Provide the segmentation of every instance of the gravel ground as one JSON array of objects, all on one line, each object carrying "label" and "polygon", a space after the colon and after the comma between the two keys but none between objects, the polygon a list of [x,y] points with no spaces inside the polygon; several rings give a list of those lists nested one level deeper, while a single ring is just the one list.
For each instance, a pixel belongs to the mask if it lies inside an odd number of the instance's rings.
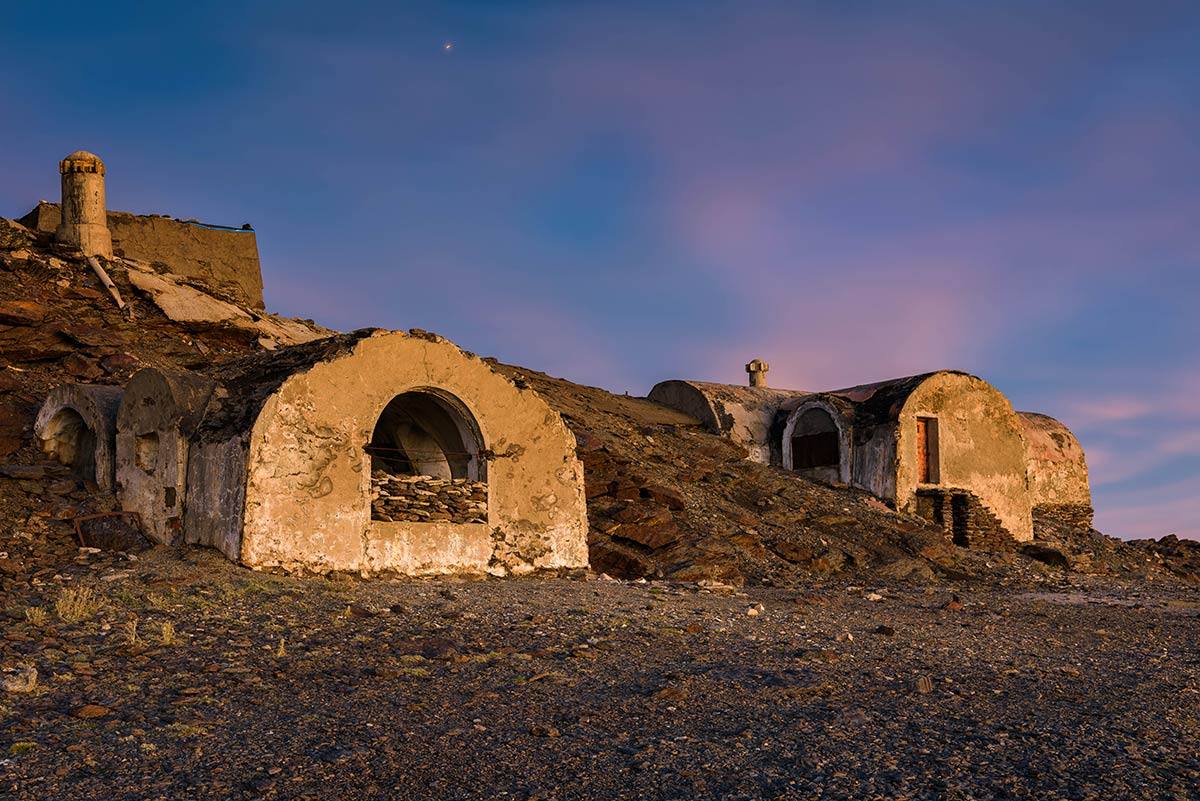
[{"label": "gravel ground", "polygon": [[[336,580],[262,575],[235,568],[208,551],[156,549],[137,561],[97,554],[34,578],[27,591],[7,598],[1,679],[19,685],[22,665],[39,671],[33,691],[0,693],[0,798],[32,799],[469,798],[562,799],[828,798],[833,799],[1186,799],[1200,797],[1200,644],[1200,591],[1068,576],[1056,587],[1034,591],[968,586],[810,584],[799,589],[700,587],[694,584],[617,582],[589,575],[484,581]],[[96,587],[99,607],[74,610],[57,602],[72,586]]]}]

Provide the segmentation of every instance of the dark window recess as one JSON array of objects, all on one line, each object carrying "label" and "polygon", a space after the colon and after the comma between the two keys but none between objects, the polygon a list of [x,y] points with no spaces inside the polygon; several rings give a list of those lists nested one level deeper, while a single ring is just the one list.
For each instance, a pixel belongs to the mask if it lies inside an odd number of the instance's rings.
[{"label": "dark window recess", "polygon": [[839,466],[839,439],[836,431],[829,431],[792,437],[792,462],[794,470],[818,467]]}]

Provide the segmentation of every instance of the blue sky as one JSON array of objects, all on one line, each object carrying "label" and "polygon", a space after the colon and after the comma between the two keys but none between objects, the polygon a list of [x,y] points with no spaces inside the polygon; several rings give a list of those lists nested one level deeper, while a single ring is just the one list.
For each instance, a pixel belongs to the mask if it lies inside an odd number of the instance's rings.
[{"label": "blue sky", "polygon": [[1039,3],[564,2],[214,3],[16,4],[0,28],[0,214],[17,217],[39,198],[57,198],[56,160],[77,147],[96,151],[109,164],[109,207],[256,226],[270,308],[342,329],[370,325],[434,329],[474,351],[614,390],[641,394],[667,376],[742,382],[745,360],[770,360],[773,385],[821,390],[944,367],[973,371],[1001,387],[1018,407],[1058,416],[1078,433],[1089,454],[1100,528],[1120,536],[1200,535],[1200,7],[1193,3]]}]

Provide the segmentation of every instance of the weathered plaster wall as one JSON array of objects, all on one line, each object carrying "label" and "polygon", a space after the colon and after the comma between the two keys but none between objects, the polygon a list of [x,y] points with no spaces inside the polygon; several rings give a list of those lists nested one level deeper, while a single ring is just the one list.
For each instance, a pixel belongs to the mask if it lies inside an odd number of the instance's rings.
[{"label": "weathered plaster wall", "polygon": [[1067,427],[1054,418],[1031,412],[1018,412],[1023,429],[1030,494],[1033,504],[1091,506],[1091,497],[1087,466],[1084,452],[1079,442]]},{"label": "weathered plaster wall", "polygon": [[[203,280],[206,284],[226,292],[238,300],[256,308],[263,308],[263,286],[255,231],[203,225],[156,215],[135,215],[127,212],[107,211],[112,254],[145,262],[166,264],[174,274]],[[43,202],[20,221],[28,227],[50,232],[55,231],[61,218],[61,210],[57,204]]]},{"label": "weathered plaster wall", "polygon": [[722,434],[746,448],[752,461],[768,464],[772,462],[772,430],[775,417],[782,404],[789,399],[805,393],[789,390],[776,390],[763,387],[749,387],[692,381],[671,380],[658,383],[650,391],[647,399],[692,415],[714,433]]},{"label": "weathered plaster wall", "polygon": [[191,441],[188,455],[187,498],[184,520],[185,543],[216,548],[233,561],[241,560],[241,538],[246,485],[247,457],[247,441],[241,436],[220,442]]},{"label": "weathered plaster wall", "polygon": [[[519,388],[479,359],[436,336],[380,332],[357,341],[346,352],[287,378],[261,407],[250,436],[241,560],[247,565],[359,570],[394,570],[414,574],[457,572],[523,573],[537,568],[587,565],[587,524],[581,464],[575,454],[574,438],[561,419],[534,391]],[[370,521],[370,456],[363,450],[384,407],[399,393],[430,388],[453,395],[470,409],[488,450],[488,524],[456,525],[441,523],[387,523]]]},{"label": "weathered plaster wall", "polygon": [[1021,422],[1004,395],[982,379],[960,373],[940,372],[925,378],[908,397],[898,416],[896,500],[898,508],[910,508],[918,487],[916,420],[918,416],[937,417],[940,460],[940,486],[962,488],[970,491],[993,513],[1017,541],[1032,540],[1031,504],[1025,468],[1025,449]]},{"label": "weathered plaster wall", "polygon": [[214,388],[214,383],[194,374],[147,367],[135,374],[128,385],[117,417],[116,481],[122,509],[139,513],[146,534],[161,543],[174,544],[182,541],[184,511],[186,507],[189,439]]},{"label": "weathered plaster wall", "polygon": [[882,500],[894,502],[896,498],[897,458],[897,427],[895,423],[882,423],[869,428],[856,428],[853,436],[851,478],[851,485],[866,490]]},{"label": "weathered plaster wall", "polygon": [[[111,386],[70,384],[55,388],[48,395],[35,420],[34,430],[47,454],[66,464],[78,464],[80,458],[75,449],[82,445],[91,447],[90,464],[94,465],[94,479],[100,492],[112,493],[115,487],[114,464],[115,438],[118,410],[124,392],[122,388]],[[72,423],[73,413],[78,416],[91,432],[90,442]]]}]

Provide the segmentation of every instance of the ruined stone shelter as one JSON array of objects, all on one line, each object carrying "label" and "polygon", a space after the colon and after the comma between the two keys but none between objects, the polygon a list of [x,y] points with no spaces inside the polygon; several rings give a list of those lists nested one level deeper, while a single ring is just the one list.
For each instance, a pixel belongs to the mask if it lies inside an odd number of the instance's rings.
[{"label": "ruined stone shelter", "polygon": [[[41,203],[23,222],[92,257],[99,275],[105,263],[125,265],[129,282],[174,322],[228,325],[254,335],[266,351],[195,371],[146,366],[122,387],[68,384],[51,391],[37,417],[35,430],[46,452],[115,497],[156,543],[206,545],[249,567],[419,574],[469,572],[501,575],[588,564],[589,528],[582,470],[574,436],[561,418],[534,389],[435,334],[365,329],[342,335],[262,312],[262,286],[253,231],[106,211],[101,159],[80,150],[61,161],[62,205]],[[679,411],[745,449],[746,457],[815,481],[865,490],[896,510],[924,515],[958,546],[993,547],[1031,539],[1039,520],[1091,525],[1091,503],[1084,450],[1063,424],[1042,415],[1014,411],[1005,395],[979,377],[948,370],[823,392],[769,388],[766,362],[756,359],[747,364],[748,387],[677,379],[656,384],[647,399]]]},{"label": "ruined stone shelter", "polygon": [[745,448],[748,458],[786,469],[815,480],[862,489],[900,510],[915,512],[943,527],[951,541],[964,546],[996,546],[1011,540],[1032,540],[1035,518],[1066,520],[1078,526],[1091,524],[1091,503],[1085,456],[1077,440],[1061,423],[1043,415],[1015,412],[1005,395],[982,379],[957,371],[942,371],[825,392],[770,389],[764,385],[765,362],[748,363],[749,387],[677,380],[661,382],[651,389],[649,398],[694,416],[711,431],[724,435]]}]

